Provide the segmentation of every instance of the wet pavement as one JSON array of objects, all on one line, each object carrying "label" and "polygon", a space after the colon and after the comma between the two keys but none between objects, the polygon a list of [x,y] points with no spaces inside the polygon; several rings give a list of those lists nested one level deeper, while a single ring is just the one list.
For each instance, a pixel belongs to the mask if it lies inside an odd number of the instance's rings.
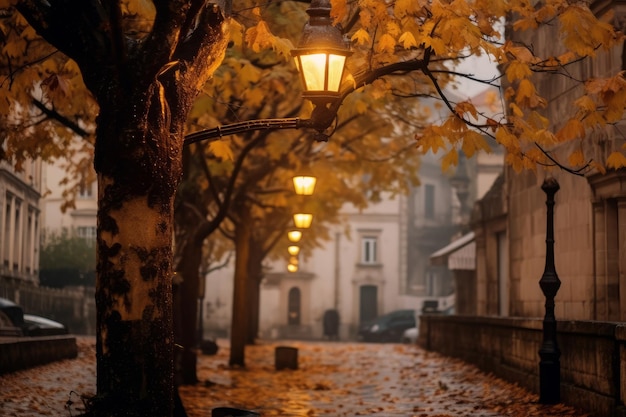
[{"label": "wet pavement", "polygon": [[[213,408],[226,406],[252,410],[264,417],[331,416],[389,416],[422,417],[567,416],[582,417],[588,414],[561,404],[546,406],[537,403],[538,397],[519,387],[483,373],[471,365],[424,350],[415,345],[292,341],[270,342],[264,341],[246,348],[246,368],[232,369],[228,367],[229,350],[227,341],[218,339],[219,351],[215,356],[199,355],[198,368],[199,385],[180,387],[181,397],[189,417],[209,417]],[[80,395],[92,395],[95,390],[95,356],[92,338],[80,338],[79,343],[79,357],[0,377],[0,415],[26,417],[51,416],[77,416],[82,410]],[[275,370],[275,349],[279,345],[298,349],[298,369]]]}]

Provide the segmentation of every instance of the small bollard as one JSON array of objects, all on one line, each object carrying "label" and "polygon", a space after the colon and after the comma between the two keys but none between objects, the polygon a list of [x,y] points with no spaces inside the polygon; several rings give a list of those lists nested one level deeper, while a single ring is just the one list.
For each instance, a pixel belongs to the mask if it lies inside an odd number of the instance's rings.
[{"label": "small bollard", "polygon": [[280,346],[275,348],[275,370],[287,369],[291,369],[295,370],[298,369],[298,349],[293,347]]},{"label": "small bollard", "polygon": [[212,409],[211,417],[258,417],[261,415],[252,411],[246,410],[227,407],[220,407]]}]

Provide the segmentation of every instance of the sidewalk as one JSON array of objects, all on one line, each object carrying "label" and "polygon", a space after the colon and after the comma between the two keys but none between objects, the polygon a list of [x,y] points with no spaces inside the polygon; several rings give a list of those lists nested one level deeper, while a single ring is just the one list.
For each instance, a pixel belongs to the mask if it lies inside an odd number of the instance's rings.
[{"label": "sidewalk", "polygon": [[[565,416],[582,417],[588,415],[563,405],[545,406],[537,404],[538,397],[520,388],[479,372],[476,368],[456,360],[425,351],[414,345],[350,343],[336,342],[264,342],[246,348],[246,370],[232,370],[228,368],[228,342],[219,339],[220,350],[216,356],[199,356],[198,377],[202,382],[198,385],[181,387],[180,393],[189,417],[209,417],[213,408],[221,406],[237,407],[255,411],[266,417],[326,416],[333,417],[373,416],[436,417],[494,417]],[[0,415],[25,417],[78,415],[81,410],[79,394],[92,394],[95,390],[95,358],[93,339],[80,338],[79,343],[79,357],[0,377]],[[289,346],[298,348],[298,370],[274,370],[274,350],[276,346]],[[68,398],[75,402],[69,410],[63,408]]]}]

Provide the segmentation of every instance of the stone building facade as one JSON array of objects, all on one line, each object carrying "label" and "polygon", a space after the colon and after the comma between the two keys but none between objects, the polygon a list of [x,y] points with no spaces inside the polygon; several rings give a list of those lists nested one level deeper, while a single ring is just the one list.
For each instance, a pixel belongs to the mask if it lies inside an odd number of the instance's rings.
[{"label": "stone building facade", "polygon": [[[447,317],[423,317],[419,342],[426,347],[476,363],[484,369],[539,392],[539,349],[542,344],[542,326],[546,300],[539,285],[546,263],[546,195],[540,187],[547,177],[555,178],[561,187],[556,194],[554,211],[555,267],[561,282],[555,301],[560,357],[560,395],[563,402],[579,406],[597,416],[625,416],[626,386],[626,273],[626,169],[610,170],[606,173],[590,170],[578,175],[559,169],[539,169],[535,172],[516,172],[507,166],[499,183],[474,207],[472,226],[476,236],[476,282],[465,283],[476,288],[474,300],[466,298],[468,315]],[[624,49],[620,47],[599,55],[595,61],[582,61],[567,68],[571,77],[544,76],[539,80],[538,93],[547,100],[546,115],[555,123],[552,127],[558,130],[581,87],[571,80],[607,76],[624,69]],[[588,155],[603,162],[612,150],[623,150],[625,123],[621,122],[589,132],[583,144]],[[540,51],[550,51],[557,27],[526,34],[522,41]],[[614,23],[620,24],[625,10],[620,2],[592,2],[592,9],[600,15],[612,7],[616,13]],[[564,161],[578,143],[570,143],[550,150],[556,159]],[[507,32],[508,39],[519,35]]]}]

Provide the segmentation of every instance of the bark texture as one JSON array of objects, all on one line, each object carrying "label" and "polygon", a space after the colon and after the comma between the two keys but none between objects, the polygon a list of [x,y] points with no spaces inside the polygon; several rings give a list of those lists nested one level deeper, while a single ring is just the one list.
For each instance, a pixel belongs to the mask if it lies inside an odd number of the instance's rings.
[{"label": "bark texture", "polygon": [[125,18],[118,2],[104,2],[93,0],[63,0],[44,2],[26,0],[18,3],[18,9],[41,36],[79,64],[86,87],[92,92],[100,107],[96,131],[95,164],[99,188],[96,301],[97,307],[97,395],[92,402],[89,414],[96,416],[172,416],[174,394],[172,310],[172,256],[173,198],[182,173],[181,155],[185,121],[191,105],[199,90],[223,59],[228,37],[226,20],[218,7],[205,1],[154,1],[156,12],[153,24],[148,33],[140,35]]}]

